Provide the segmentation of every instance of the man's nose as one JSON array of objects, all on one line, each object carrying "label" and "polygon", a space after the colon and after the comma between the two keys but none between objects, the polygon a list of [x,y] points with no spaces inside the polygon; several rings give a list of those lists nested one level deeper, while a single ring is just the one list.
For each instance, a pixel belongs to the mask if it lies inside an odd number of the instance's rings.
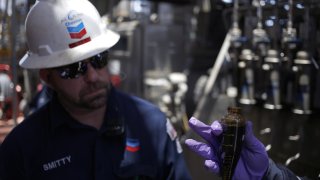
[{"label": "man's nose", "polygon": [[99,75],[96,69],[88,62],[87,65],[87,70],[85,74],[84,73],[84,77],[85,81],[89,82],[93,82],[98,80],[99,76]]}]

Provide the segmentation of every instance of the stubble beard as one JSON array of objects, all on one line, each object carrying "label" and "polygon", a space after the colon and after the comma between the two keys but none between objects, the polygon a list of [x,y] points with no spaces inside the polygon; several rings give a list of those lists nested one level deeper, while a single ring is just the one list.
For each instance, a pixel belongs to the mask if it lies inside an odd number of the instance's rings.
[{"label": "stubble beard", "polygon": [[79,106],[80,106],[86,109],[98,109],[106,105],[107,102],[107,98],[111,87],[110,84],[111,83],[99,82],[87,86],[87,87],[81,90],[79,94],[79,103],[78,101]]}]

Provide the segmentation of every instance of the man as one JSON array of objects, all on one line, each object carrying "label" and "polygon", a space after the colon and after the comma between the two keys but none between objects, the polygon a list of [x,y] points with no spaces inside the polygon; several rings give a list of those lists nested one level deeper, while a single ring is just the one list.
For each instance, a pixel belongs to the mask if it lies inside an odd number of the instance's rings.
[{"label": "man", "polygon": [[41,108],[29,116],[10,133],[1,145],[0,154],[0,179],[5,180],[46,180],[57,179],[61,180],[144,179],[190,179],[181,152],[174,130],[164,114],[160,112],[158,108],[141,99],[121,93],[112,87],[107,69],[108,51],[119,39],[119,35],[102,27],[100,16],[94,6],[88,0],[39,0],[31,9],[26,20],[26,29],[29,51],[20,61],[20,66],[27,68],[39,69],[40,78],[54,91],[52,98]]},{"label": "man", "polygon": [[[285,167],[274,163],[268,156],[264,146],[254,135],[252,131],[252,123],[248,120],[245,127],[246,131],[244,137],[243,144],[239,160],[235,169],[232,179],[235,180],[303,180],[308,180],[307,176],[303,178],[295,175],[295,174]],[[211,172],[216,174],[220,174],[221,169],[221,159],[223,156],[220,152],[221,142],[222,126],[218,121],[214,121],[210,126],[205,124],[197,119],[193,117],[189,119],[189,125],[191,129],[192,129],[205,140],[207,141],[207,143],[199,142],[193,139],[187,139],[185,142],[188,147],[196,153],[205,159],[205,166]]]}]

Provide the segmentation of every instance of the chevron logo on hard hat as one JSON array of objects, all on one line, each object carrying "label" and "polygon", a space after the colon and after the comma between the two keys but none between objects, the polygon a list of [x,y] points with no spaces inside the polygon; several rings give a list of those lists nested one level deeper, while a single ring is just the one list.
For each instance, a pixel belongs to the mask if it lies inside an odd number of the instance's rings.
[{"label": "chevron logo on hard hat", "polygon": [[80,39],[79,41],[73,42],[70,44],[68,44],[70,48],[73,48],[91,41],[91,40],[90,36],[86,37],[87,38],[82,39],[87,33],[85,26],[81,18],[82,14],[74,10],[71,10],[66,17],[61,20],[61,24],[62,22],[66,27],[71,39]]},{"label": "chevron logo on hard hat", "polygon": [[71,38],[74,39],[80,39],[87,33],[85,28],[83,22],[80,22],[78,25],[74,26],[67,26],[67,29],[69,33]]}]

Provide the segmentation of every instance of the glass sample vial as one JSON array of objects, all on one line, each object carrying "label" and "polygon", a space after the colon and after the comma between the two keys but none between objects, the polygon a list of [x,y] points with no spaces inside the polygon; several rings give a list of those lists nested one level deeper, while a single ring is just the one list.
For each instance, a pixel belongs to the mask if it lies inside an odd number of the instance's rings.
[{"label": "glass sample vial", "polygon": [[229,107],[227,111],[227,114],[223,117],[222,118],[220,122],[222,126],[223,130],[222,145],[221,144],[222,158],[222,166],[221,170],[222,178],[224,180],[231,180],[234,173],[235,168],[240,157],[241,150],[245,132],[245,118],[242,116],[240,107]]}]

